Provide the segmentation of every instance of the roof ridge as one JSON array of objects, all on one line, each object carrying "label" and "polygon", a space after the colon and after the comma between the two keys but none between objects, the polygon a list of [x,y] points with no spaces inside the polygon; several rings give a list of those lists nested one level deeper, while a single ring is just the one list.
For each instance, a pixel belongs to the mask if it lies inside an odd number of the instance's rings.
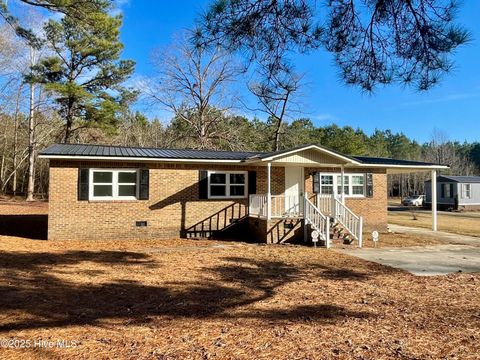
[{"label": "roof ridge", "polygon": [[132,149],[139,149],[156,150],[169,151],[173,151],[177,150],[182,151],[188,150],[189,151],[203,152],[210,151],[208,152],[239,153],[264,154],[270,154],[267,152],[258,151],[236,150],[227,150],[205,149],[179,148],[170,148],[154,147],[132,146],[119,145],[105,144],[99,144],[77,143],[74,144],[70,143],[67,144],[63,143],[55,143],[49,146],[85,146],[102,147]]}]

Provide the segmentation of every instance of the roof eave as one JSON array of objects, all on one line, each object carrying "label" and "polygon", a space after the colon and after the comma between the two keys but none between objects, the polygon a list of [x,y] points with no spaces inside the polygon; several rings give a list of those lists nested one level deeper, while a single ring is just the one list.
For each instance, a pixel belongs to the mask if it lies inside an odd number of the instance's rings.
[{"label": "roof eave", "polygon": [[228,164],[236,164],[241,163],[246,161],[239,159],[238,160],[232,159],[199,159],[177,158],[159,158],[139,157],[107,156],[91,156],[65,155],[43,154],[39,154],[39,158],[43,159],[60,160],[71,160],[78,161],[76,160],[95,161],[117,161],[140,162],[170,162],[193,163],[205,163]]}]

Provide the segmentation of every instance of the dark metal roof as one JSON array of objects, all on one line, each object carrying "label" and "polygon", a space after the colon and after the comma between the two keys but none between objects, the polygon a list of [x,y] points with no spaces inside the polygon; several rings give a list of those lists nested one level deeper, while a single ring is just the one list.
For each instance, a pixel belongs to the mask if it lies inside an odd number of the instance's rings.
[{"label": "dark metal roof", "polygon": [[254,152],[239,152],[225,151],[203,150],[181,149],[167,149],[153,148],[131,147],[95,145],[72,144],[55,144],[40,152],[41,155],[81,156],[116,157],[128,157],[168,159],[193,159],[216,160],[244,160],[250,157],[255,156],[262,153]]},{"label": "dark metal roof", "polygon": [[424,166],[439,165],[435,164],[426,162],[415,161],[409,160],[402,160],[387,158],[377,157],[355,156],[353,158],[361,162],[366,164],[385,165],[391,165],[414,166]]},{"label": "dark metal roof", "polygon": [[[137,147],[130,147],[103,145],[73,144],[55,144],[40,152],[41,155],[76,157],[86,156],[93,157],[115,157],[138,158],[165,159],[210,160],[223,160],[242,161],[268,158],[268,157],[281,154],[310,146],[306,145],[292,149],[273,152],[252,152],[230,151],[204,150],[182,149],[169,149]],[[356,156],[347,156],[336,151],[316,145],[321,149],[327,150],[339,155],[356,161],[366,165],[384,165],[385,167],[398,165],[407,167],[410,166],[431,166],[436,164],[424,162],[374,157]]]},{"label": "dark metal roof", "polygon": [[[450,176],[442,175],[437,177],[437,182],[446,182],[465,183],[480,183],[480,176]],[[426,181],[430,183],[430,180]]]}]

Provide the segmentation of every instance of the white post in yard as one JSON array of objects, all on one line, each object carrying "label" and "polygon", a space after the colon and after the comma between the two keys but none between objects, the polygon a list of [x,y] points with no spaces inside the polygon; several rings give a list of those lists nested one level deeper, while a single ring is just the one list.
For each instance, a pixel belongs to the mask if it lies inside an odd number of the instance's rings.
[{"label": "white post in yard", "polygon": [[341,169],[341,200],[343,205],[345,205],[345,201],[344,184],[344,167],[342,164]]},{"label": "white post in yard", "polygon": [[431,203],[432,207],[432,229],[433,231],[437,231],[437,172],[436,170],[432,170],[431,175],[431,199],[432,199]]},{"label": "white post in yard", "polygon": [[330,217],[327,216],[326,219],[326,227],[325,231],[326,241],[326,248],[330,248]]},{"label": "white post in yard", "polygon": [[271,173],[271,164],[269,161],[267,164],[267,220],[270,220],[271,218]]},{"label": "white post in yard", "polygon": [[360,217],[359,219],[358,240],[358,244],[359,248],[362,248],[363,244],[363,217]]}]

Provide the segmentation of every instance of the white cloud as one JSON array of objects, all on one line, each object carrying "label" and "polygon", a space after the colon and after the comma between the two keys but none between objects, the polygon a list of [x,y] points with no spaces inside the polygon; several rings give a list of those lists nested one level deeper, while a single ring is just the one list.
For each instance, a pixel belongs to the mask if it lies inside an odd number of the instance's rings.
[{"label": "white cloud", "polygon": [[315,120],[322,122],[325,122],[334,121],[337,119],[334,115],[326,113],[321,113],[323,114],[319,114],[312,116],[312,119]]},{"label": "white cloud", "polygon": [[442,97],[434,98],[429,98],[416,101],[408,102],[402,104],[403,107],[420,105],[429,104],[441,103],[467,99],[476,98],[480,97],[480,92],[475,92],[459,93],[447,95]]}]

